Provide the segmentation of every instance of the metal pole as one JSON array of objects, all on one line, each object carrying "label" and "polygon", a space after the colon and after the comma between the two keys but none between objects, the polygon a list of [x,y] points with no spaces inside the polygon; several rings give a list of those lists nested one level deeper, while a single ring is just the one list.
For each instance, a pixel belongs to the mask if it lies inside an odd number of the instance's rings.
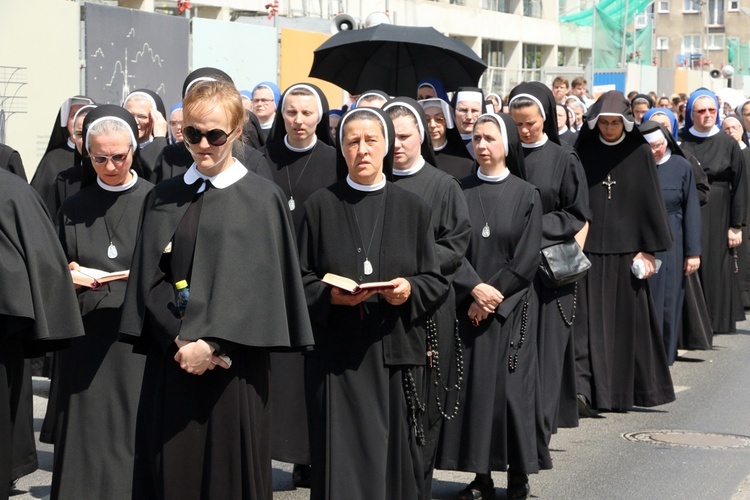
[{"label": "metal pole", "polygon": [[591,95],[594,96],[595,76],[595,61],[596,39],[596,15],[597,17],[596,0],[594,2],[592,13],[593,14],[592,21],[592,39],[591,70]]},{"label": "metal pole", "polygon": [[625,0],[625,9],[623,19],[623,31],[622,40],[621,63],[621,67],[626,70],[627,36],[627,31],[628,9],[628,0]]}]

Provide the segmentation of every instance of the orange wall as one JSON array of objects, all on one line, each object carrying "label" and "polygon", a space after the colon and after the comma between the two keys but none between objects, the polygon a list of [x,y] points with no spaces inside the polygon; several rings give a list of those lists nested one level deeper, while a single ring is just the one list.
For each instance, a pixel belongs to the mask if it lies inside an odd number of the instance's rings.
[{"label": "orange wall", "polygon": [[674,88],[674,93],[684,93],[689,94],[688,83],[688,73],[686,70],[677,68],[679,69],[675,69]]},{"label": "orange wall", "polygon": [[279,63],[280,71],[280,86],[282,91],[295,83],[310,82],[321,88],[328,100],[331,109],[341,108],[343,92],[341,88],[330,83],[308,76],[313,62],[313,51],[332,35],[284,28],[281,30],[280,59]]}]

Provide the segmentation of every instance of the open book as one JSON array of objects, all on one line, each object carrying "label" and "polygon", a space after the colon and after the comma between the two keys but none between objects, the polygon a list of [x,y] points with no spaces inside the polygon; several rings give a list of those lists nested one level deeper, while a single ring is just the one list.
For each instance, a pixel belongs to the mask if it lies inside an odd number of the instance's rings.
[{"label": "open book", "polygon": [[358,284],[354,280],[338,275],[331,273],[328,273],[320,280],[327,284],[344,290],[354,294],[364,290],[370,290],[391,289],[396,287],[396,285],[390,282],[374,282]]},{"label": "open book", "polygon": [[129,270],[118,271],[114,272],[107,272],[97,269],[80,266],[79,270],[72,270],[70,271],[74,284],[89,287],[93,289],[97,289],[103,284],[112,281],[127,279],[129,276]]}]

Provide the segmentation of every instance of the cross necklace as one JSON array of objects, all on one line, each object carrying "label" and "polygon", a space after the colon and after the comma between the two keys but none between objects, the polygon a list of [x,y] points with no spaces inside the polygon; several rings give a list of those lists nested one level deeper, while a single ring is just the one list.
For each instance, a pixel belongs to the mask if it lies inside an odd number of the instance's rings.
[{"label": "cross necklace", "polygon": [[602,185],[606,186],[607,188],[607,199],[610,200],[612,199],[612,186],[617,184],[615,180],[614,182],[611,178],[611,174],[607,174],[607,179],[606,181],[602,181]]}]

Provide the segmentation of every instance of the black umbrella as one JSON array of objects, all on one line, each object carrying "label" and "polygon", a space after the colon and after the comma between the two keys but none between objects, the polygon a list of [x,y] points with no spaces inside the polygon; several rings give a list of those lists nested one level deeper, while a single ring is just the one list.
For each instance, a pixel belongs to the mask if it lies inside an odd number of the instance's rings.
[{"label": "black umbrella", "polygon": [[447,90],[453,90],[461,86],[476,86],[487,65],[463,42],[447,37],[431,27],[414,27],[380,24],[370,28],[338,32],[315,50],[312,68],[309,75],[335,84],[353,94],[358,94],[370,89],[378,89],[394,96],[416,96],[418,81],[428,77],[435,77],[441,80]]}]

